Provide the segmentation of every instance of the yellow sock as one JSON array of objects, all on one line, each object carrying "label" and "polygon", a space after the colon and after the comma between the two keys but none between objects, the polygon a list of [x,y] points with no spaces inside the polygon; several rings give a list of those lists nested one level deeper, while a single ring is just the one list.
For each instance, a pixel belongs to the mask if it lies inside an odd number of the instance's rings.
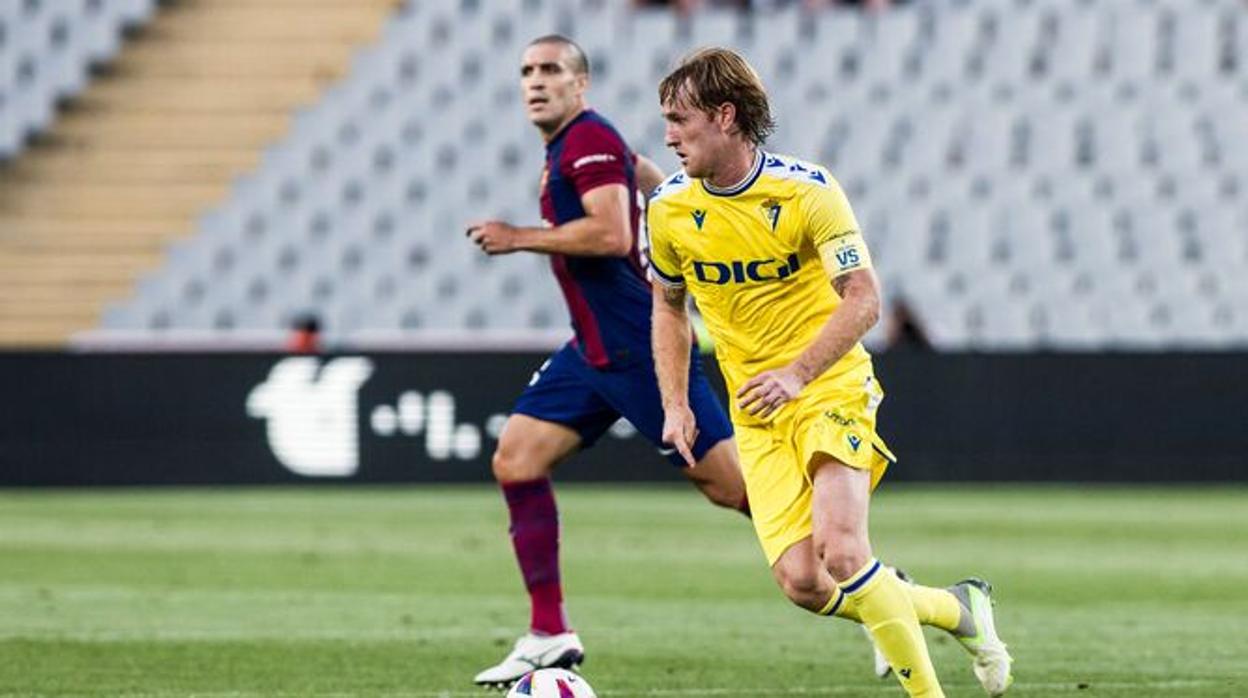
[{"label": "yellow sock", "polygon": [[955,632],[960,626],[962,607],[957,598],[946,589],[909,584],[902,584],[909,595],[920,624],[931,626],[950,632]]},{"label": "yellow sock", "polygon": [[831,596],[828,602],[817,614],[827,616],[834,615],[858,623],[862,622],[857,610],[855,602],[846,595],[834,582],[831,587]]},{"label": "yellow sock", "polygon": [[862,569],[840,585],[841,589],[852,601],[880,651],[894,668],[894,672],[908,695],[926,698],[945,698],[930,659],[914,607],[905,589],[905,583],[889,572],[878,560],[872,559]]},{"label": "yellow sock", "polygon": [[[950,632],[957,631],[961,620],[962,606],[949,590],[903,583],[903,587],[909,596],[920,624],[931,626]],[[862,621],[855,601],[844,594],[838,586],[832,585],[832,597],[818,614],[828,616],[834,615],[841,618],[861,623]],[[883,568],[882,572],[892,572],[887,568]]]}]

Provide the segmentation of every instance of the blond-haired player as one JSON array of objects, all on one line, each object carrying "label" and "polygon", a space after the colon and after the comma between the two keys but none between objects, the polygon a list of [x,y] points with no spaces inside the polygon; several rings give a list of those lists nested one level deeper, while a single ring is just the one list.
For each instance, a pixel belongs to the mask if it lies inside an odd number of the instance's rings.
[{"label": "blond-haired player", "polygon": [[734,402],[731,413],[756,531],[779,586],[794,603],[819,614],[845,617],[863,623],[911,696],[944,696],[919,626],[922,621],[953,633],[974,656],[974,672],[990,695],[1002,695],[1011,684],[1011,658],[995,632],[988,584],[972,579],[941,589],[905,584],[874,558],[867,532],[869,496],[893,457],[875,429],[876,411],[883,395],[860,339],[877,320],[881,301],[870,255],[848,202],[834,178],[821,167],[791,157],[766,153],[761,146],[774,127],[767,96],[757,74],[740,55],[715,47],[690,54],[659,86],[667,140],[685,169],[667,180],[653,193],[648,212],[654,296],[652,321],[655,364],[665,411],[663,438],[688,458],[699,428],[684,396],[690,340],[685,293],[692,293],[716,342],[716,352]]}]

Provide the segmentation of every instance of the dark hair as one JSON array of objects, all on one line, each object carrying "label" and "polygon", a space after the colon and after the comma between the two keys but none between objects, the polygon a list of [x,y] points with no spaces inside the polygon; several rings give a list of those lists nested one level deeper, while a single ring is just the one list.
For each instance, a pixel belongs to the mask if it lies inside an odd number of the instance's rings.
[{"label": "dark hair", "polygon": [[742,56],[729,49],[714,47],[700,49],[689,55],[660,83],[659,94],[661,104],[674,103],[683,99],[690,106],[705,112],[713,111],[723,104],[730,103],[736,108],[735,123],[746,138],[757,145],[762,145],[775,130],[775,122],[770,110],[769,100],[759,76]]},{"label": "dark hair", "polygon": [[300,314],[293,318],[291,326],[293,330],[316,333],[320,331],[321,327],[320,318],[314,313],[310,312],[306,312]]},{"label": "dark hair", "polygon": [[590,63],[587,55],[580,45],[571,39],[561,34],[550,34],[541,36],[531,41],[528,46],[532,46],[540,44],[557,44],[571,48],[573,52],[572,69],[578,74],[588,75],[590,71]]}]

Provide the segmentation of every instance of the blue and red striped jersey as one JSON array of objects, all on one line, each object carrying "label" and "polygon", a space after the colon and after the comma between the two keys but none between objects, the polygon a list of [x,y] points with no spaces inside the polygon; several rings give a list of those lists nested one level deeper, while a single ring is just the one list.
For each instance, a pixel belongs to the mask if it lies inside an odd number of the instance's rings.
[{"label": "blue and red striped jersey", "polygon": [[551,254],[551,264],[565,298],[571,316],[577,349],[589,364],[599,369],[627,365],[634,359],[649,356],[650,349],[651,291],[642,266],[638,238],[641,210],[638,202],[634,155],[615,128],[605,118],[587,109],[561,130],[547,145],[547,156],[540,197],[542,218],[551,228],[586,216],[581,200],[584,194],[598,187],[611,184],[623,184],[628,188],[630,205],[629,217],[633,240],[629,254],[619,257],[592,257]]}]

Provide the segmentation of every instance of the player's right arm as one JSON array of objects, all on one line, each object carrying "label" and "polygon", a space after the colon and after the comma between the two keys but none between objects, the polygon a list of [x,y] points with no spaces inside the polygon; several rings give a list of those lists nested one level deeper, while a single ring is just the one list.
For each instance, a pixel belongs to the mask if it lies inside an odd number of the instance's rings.
[{"label": "player's right arm", "polygon": [[690,467],[694,466],[692,447],[697,435],[696,420],[688,401],[688,377],[692,338],[690,321],[687,313],[685,288],[667,285],[656,280],[652,284],[654,297],[652,315],[652,343],[656,372],[665,416],[662,441],[677,449]]},{"label": "player's right arm", "polygon": [[522,251],[579,256],[628,256],[635,240],[631,218],[633,201],[629,184],[628,163],[633,156],[616,133],[598,125],[587,124],[571,129],[565,138],[562,154],[555,165],[572,184],[579,197],[585,215],[550,228],[518,227],[499,221],[483,221],[469,226],[467,235],[488,254],[495,255]]},{"label": "player's right arm", "polygon": [[586,192],[580,199],[587,215],[552,228],[519,227],[495,220],[475,222],[468,227],[467,236],[488,254],[495,255],[524,251],[581,256],[626,256],[632,247],[628,188],[620,184],[604,184]]},{"label": "player's right arm", "polygon": [[638,189],[647,200],[653,192],[665,180],[665,175],[655,162],[641,155],[635,155],[635,176]]},{"label": "player's right arm", "polygon": [[649,252],[652,283],[652,346],[656,375],[665,416],[662,437],[663,442],[677,449],[690,468],[695,465],[692,448],[697,436],[696,420],[688,401],[688,380],[692,340],[692,331],[686,303],[686,291],[683,281],[678,275],[679,261],[667,238],[667,232],[660,220],[659,207],[651,207],[648,213],[648,226],[651,232]]}]

